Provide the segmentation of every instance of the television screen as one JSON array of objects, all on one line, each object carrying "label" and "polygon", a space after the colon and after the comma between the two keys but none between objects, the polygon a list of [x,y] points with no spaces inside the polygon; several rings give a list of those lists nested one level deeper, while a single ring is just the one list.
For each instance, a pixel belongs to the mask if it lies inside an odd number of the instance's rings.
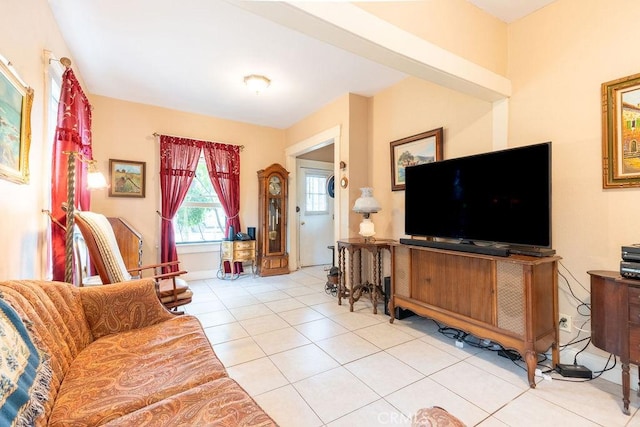
[{"label": "television screen", "polygon": [[405,231],[407,235],[455,239],[465,242],[478,241],[532,247],[551,248],[551,142],[539,144],[413,166],[406,168],[405,214]]}]

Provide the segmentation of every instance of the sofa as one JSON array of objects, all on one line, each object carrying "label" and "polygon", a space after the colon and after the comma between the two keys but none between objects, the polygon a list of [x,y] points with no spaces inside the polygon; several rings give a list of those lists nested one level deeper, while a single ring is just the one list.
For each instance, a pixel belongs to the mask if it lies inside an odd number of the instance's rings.
[{"label": "sofa", "polygon": [[26,280],[0,282],[0,425],[73,426],[207,426],[274,426],[275,422],[266,414],[241,386],[228,376],[224,367],[215,354],[198,319],[189,315],[176,315],[168,311],[158,300],[153,280],[144,279],[109,285],[77,288],[67,283]]}]

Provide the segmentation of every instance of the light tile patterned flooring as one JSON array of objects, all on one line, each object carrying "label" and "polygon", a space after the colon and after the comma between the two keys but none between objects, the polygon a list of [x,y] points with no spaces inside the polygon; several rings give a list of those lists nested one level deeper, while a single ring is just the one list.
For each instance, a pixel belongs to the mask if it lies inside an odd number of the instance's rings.
[{"label": "light tile patterned flooring", "polygon": [[371,302],[364,298],[355,305],[354,312],[349,312],[348,302],[338,305],[336,298],[325,293],[326,273],[322,267],[311,267],[286,275],[262,278],[245,275],[234,281],[213,279],[190,281],[195,296],[185,311],[199,318],[214,349],[228,371],[282,427],[345,426],[408,426],[412,415],[420,408],[436,405],[444,408],[470,426],[640,426],[639,401],[632,390],[631,417],[621,412],[621,386],[601,379],[580,383],[558,380],[539,380],[536,389],[529,388],[525,370],[495,352],[466,345],[458,349],[453,339],[439,333],[437,325],[431,320],[414,316],[390,324],[380,303],[377,315],[373,315]]}]

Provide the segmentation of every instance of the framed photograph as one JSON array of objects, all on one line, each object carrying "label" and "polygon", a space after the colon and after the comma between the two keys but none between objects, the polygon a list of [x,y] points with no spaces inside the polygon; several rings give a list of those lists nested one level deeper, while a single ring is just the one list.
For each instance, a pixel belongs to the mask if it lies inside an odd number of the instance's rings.
[{"label": "framed photograph", "polygon": [[390,145],[391,153],[391,165],[392,191],[405,190],[405,168],[426,163],[442,160],[443,154],[443,127],[432,130],[391,142]]},{"label": "framed photograph", "polygon": [[607,189],[614,188],[640,187],[640,73],[601,84],[601,90],[602,98],[602,112],[603,176],[603,188]]},{"label": "framed photograph", "polygon": [[123,160],[109,159],[110,182],[109,193],[109,197],[145,197],[145,162]]},{"label": "framed photograph", "polygon": [[31,110],[33,102],[33,89],[25,85],[21,79],[17,76],[9,65],[0,60],[0,178],[16,183],[29,184],[29,170],[28,166],[31,137]]}]

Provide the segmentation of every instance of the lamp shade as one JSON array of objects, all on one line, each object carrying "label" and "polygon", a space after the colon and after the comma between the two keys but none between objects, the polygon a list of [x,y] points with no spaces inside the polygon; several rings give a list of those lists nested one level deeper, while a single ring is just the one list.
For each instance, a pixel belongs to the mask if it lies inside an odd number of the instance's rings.
[{"label": "lamp shade", "polygon": [[365,187],[360,189],[362,193],[360,197],[356,200],[353,207],[353,211],[359,213],[364,213],[366,214],[379,212],[381,209],[379,202],[373,197],[373,188]]},{"label": "lamp shade", "polygon": [[87,176],[87,187],[90,189],[98,189],[107,187],[107,182],[105,176],[101,172],[97,171],[90,171]]}]

